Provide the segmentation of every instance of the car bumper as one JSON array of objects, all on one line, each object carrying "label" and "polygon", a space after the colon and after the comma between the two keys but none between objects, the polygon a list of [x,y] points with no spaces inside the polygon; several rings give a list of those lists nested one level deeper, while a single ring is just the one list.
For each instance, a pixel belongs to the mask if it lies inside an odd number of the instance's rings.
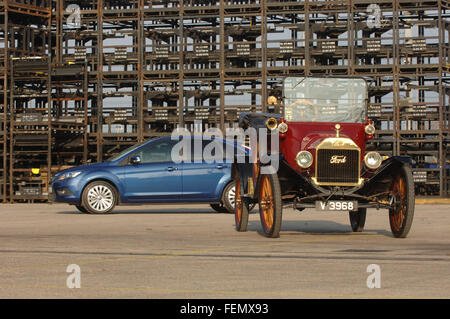
[{"label": "car bumper", "polygon": [[77,185],[77,181],[73,180],[67,181],[55,181],[51,183],[49,190],[50,190],[49,197],[52,202],[59,202],[73,204],[80,204],[80,198],[79,189]]},{"label": "car bumper", "polygon": [[[356,199],[352,197],[333,197],[327,200],[318,200],[313,202],[305,203],[299,203],[294,201],[292,204],[292,208],[296,209],[303,208],[301,209],[308,208],[313,208],[317,210],[318,202],[326,203],[327,202],[335,201],[348,202],[352,201],[356,203],[358,208],[369,208],[384,209],[382,208],[390,209],[391,205],[390,204],[374,202],[364,201],[360,199]],[[347,209],[337,209],[335,210],[328,210],[331,211],[350,211]],[[324,209],[325,212],[329,209]]]}]

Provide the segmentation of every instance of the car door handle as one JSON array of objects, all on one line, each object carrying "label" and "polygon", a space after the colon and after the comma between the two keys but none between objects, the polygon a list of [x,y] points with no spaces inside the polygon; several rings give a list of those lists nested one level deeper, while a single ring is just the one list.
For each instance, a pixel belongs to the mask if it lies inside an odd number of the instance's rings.
[{"label": "car door handle", "polygon": [[215,167],[218,169],[222,169],[228,167],[225,165],[219,164]]},{"label": "car door handle", "polygon": [[167,171],[176,171],[179,169],[175,167],[169,167],[168,166]]}]

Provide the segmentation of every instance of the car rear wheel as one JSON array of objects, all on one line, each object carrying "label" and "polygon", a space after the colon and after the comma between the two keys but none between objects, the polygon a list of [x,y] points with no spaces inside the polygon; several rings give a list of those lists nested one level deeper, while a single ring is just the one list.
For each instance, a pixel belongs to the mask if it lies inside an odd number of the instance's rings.
[{"label": "car rear wheel", "polygon": [[229,211],[224,207],[222,203],[217,203],[219,204],[210,204],[211,208],[212,208],[216,211],[220,213],[229,213]]},{"label": "car rear wheel", "polygon": [[[225,187],[222,198],[222,207],[224,208],[224,212],[233,213],[235,212],[236,189],[236,184],[233,180]],[[248,205],[248,210],[250,211],[254,208],[256,204],[252,203]]]},{"label": "car rear wheel", "polygon": [[277,174],[265,174],[261,176],[259,203],[260,218],[264,235],[272,238],[279,237],[282,219],[282,211],[281,190]]},{"label": "car rear wheel", "polygon": [[414,214],[415,202],[414,184],[411,169],[408,165],[403,165],[398,174],[394,177],[392,189],[392,207],[389,211],[389,220],[392,233],[396,238],[405,238],[409,233],[412,223]]},{"label": "car rear wheel", "polygon": [[364,228],[366,219],[366,215],[367,209],[365,208],[359,208],[358,211],[351,211],[349,212],[350,224],[353,232],[362,232]]},{"label": "car rear wheel", "polygon": [[222,199],[222,201],[223,205],[227,212],[232,213],[235,211],[236,190],[236,185],[234,181],[233,181],[226,186],[223,192]]},{"label": "car rear wheel", "polygon": [[239,177],[236,181],[235,195],[235,203],[234,207],[235,217],[235,227],[237,231],[241,232],[245,232],[247,229],[249,214],[248,204],[246,198],[242,197],[241,189],[241,185]]},{"label": "car rear wheel", "polygon": [[86,209],[88,213],[95,214],[106,214],[112,211],[115,206],[117,202],[117,196],[115,188],[110,184],[106,182],[102,181],[96,181],[87,185],[83,192],[82,199],[82,206]]}]

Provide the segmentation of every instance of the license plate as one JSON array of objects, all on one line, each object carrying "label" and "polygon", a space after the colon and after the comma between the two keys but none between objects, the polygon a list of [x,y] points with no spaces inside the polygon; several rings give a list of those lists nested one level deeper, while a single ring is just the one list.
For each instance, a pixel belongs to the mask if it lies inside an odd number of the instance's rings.
[{"label": "license plate", "polygon": [[316,208],[316,210],[323,211],[354,211],[358,210],[358,202],[356,201],[343,201],[331,200],[327,202],[323,201],[317,201],[315,202]]}]

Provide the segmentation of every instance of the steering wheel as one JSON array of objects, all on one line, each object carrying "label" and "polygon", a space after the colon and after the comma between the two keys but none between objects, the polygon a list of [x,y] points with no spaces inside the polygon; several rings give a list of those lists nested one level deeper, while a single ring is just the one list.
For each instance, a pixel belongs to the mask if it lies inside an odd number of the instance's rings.
[{"label": "steering wheel", "polygon": [[308,119],[313,118],[309,121],[316,121],[317,118],[319,113],[318,110],[317,106],[312,102],[311,101],[306,99],[301,99],[303,100],[298,100],[288,106],[290,108],[292,113],[291,117],[297,119],[307,118]]}]

